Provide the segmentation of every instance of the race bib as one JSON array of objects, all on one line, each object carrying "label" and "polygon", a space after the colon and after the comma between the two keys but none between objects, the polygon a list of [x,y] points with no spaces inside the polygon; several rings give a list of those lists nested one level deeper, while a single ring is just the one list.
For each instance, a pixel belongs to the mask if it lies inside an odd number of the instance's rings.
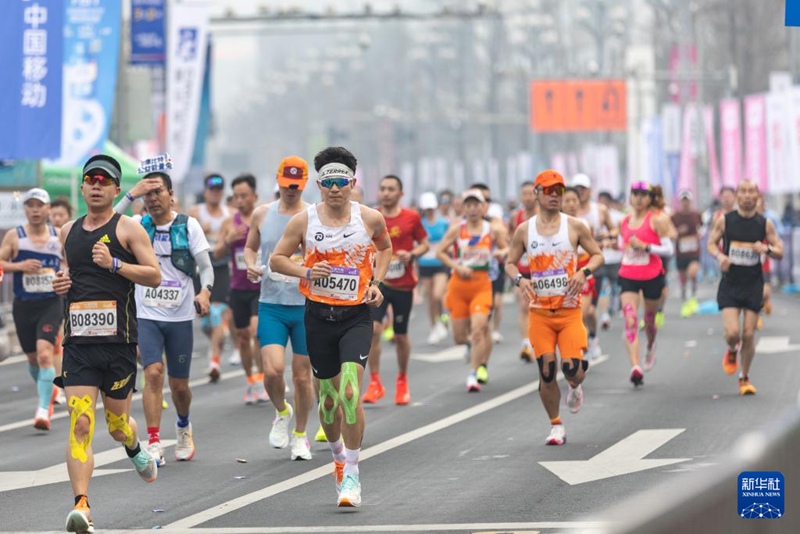
[{"label": "race bib", "polygon": [[692,236],[686,236],[679,238],[678,243],[678,251],[681,253],[691,253],[699,251],[699,240],[698,236],[694,235]]},{"label": "race bib", "polygon": [[650,260],[650,254],[645,250],[639,250],[629,247],[623,250],[622,265],[628,265],[641,266],[648,265]]},{"label": "race bib", "polygon": [[117,308],[116,301],[95,301],[75,302],[71,303],[69,309],[70,335],[73,337],[83,337],[114,336],[117,332]]},{"label": "race bib", "polygon": [[461,260],[462,265],[469,267],[484,267],[490,265],[491,255],[491,251],[485,248],[469,248],[464,251]]},{"label": "race bib", "polygon": [[247,268],[244,258],[244,249],[236,249],[234,253],[234,262],[236,270],[246,270]]},{"label": "race bib", "polygon": [[346,301],[355,301],[358,297],[358,290],[360,277],[358,268],[352,267],[341,267],[333,266],[329,277],[318,279],[311,281],[311,294],[323,297]]},{"label": "race bib", "polygon": [[155,288],[149,287],[145,288],[143,303],[145,306],[163,308],[176,308],[181,305],[183,293],[181,285],[179,281],[169,280],[164,280],[161,285]]},{"label": "race bib", "polygon": [[729,247],[728,257],[733,265],[744,266],[754,266],[759,264],[760,260],[760,255],[754,251],[755,243],[732,241]]},{"label": "race bib", "polygon": [[406,266],[400,259],[395,257],[391,261],[385,278],[388,280],[395,280],[401,278],[405,275],[406,270]]},{"label": "race bib", "polygon": [[44,268],[33,274],[23,274],[22,282],[24,291],[28,293],[49,293],[53,292],[53,282],[55,275],[55,270],[51,268]]},{"label": "race bib", "polygon": [[539,297],[553,297],[566,295],[568,287],[569,278],[565,269],[552,269],[550,270],[540,271],[531,273],[531,282],[534,293]]},{"label": "race bib", "polygon": [[[272,280],[277,282],[298,284],[299,278],[285,275],[280,273],[277,273],[271,270],[267,264],[266,266],[266,271],[268,271],[268,277]],[[298,265],[303,265],[303,258],[302,254],[299,250],[289,258]],[[259,256],[260,258],[260,251]]]}]

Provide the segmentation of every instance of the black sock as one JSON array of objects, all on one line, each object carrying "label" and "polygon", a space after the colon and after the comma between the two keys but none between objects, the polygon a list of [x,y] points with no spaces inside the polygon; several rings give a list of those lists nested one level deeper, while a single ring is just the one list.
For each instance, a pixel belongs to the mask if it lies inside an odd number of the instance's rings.
[{"label": "black sock", "polygon": [[135,449],[130,449],[126,446],[124,446],[125,451],[128,457],[131,458],[135,457],[141,450],[140,444],[138,442],[137,445]]},{"label": "black sock", "polygon": [[589,339],[594,339],[596,336],[596,331],[589,331],[588,335]]},{"label": "black sock", "polygon": [[77,506],[79,502],[82,498],[86,498],[86,503],[88,508],[89,505],[88,500],[88,496],[86,495],[80,494],[82,495],[76,495],[74,498],[75,502],[75,506]]}]

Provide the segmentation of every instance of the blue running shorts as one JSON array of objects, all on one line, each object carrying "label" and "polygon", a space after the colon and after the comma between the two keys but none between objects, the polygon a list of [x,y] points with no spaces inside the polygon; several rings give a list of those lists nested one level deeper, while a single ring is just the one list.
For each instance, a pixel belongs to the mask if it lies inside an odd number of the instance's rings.
[{"label": "blue running shorts", "polygon": [[261,347],[268,345],[277,344],[286,347],[288,341],[291,340],[292,349],[294,354],[308,356],[306,340],[306,333],[304,317],[305,311],[305,305],[284,305],[259,302],[258,317],[258,328],[257,333]]}]

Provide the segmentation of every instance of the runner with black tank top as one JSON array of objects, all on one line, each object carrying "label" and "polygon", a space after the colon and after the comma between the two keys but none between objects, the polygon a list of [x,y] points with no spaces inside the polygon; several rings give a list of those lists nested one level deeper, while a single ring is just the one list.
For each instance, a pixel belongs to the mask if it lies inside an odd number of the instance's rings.
[{"label": "runner with black tank top", "polygon": [[258,311],[260,284],[253,282],[248,279],[244,253],[251,218],[258,197],[256,191],[256,178],[249,174],[243,174],[232,180],[233,200],[238,211],[224,220],[220,229],[219,239],[213,250],[214,257],[218,259],[228,256],[231,266],[229,305],[233,315],[234,334],[247,384],[243,402],[247,405],[269,401],[264,385],[263,363],[259,357],[259,351],[257,339]]},{"label": "runner with black tank top", "polygon": [[[212,252],[211,262],[214,269],[214,284],[212,289],[210,310],[208,315],[201,318],[201,325],[204,333],[209,339],[210,347],[208,376],[213,384],[221,377],[220,360],[226,334],[224,324],[227,320],[228,312],[227,304],[230,285],[230,268],[227,256],[215,258]],[[220,174],[211,174],[205,177],[205,188],[203,194],[204,202],[189,209],[187,214],[200,222],[210,246],[213,251],[218,241],[222,223],[230,215],[230,211],[224,203],[224,192],[225,180]],[[195,276],[195,292],[199,292],[201,288],[199,280]]]},{"label": "runner with black tank top", "polygon": [[[361,505],[361,489],[358,460],[365,427],[365,416],[360,394],[366,362],[369,355],[373,324],[369,307],[380,305],[382,296],[379,286],[387,272],[392,255],[391,242],[383,216],[378,211],[349,200],[355,183],[356,158],[343,147],[330,147],[317,154],[314,161],[322,202],[309,207],[290,220],[270,259],[269,266],[273,272],[302,279],[299,290],[306,298],[305,320],[307,344],[313,374],[318,381],[320,400],[320,418],[333,455],[337,506],[352,507]],[[304,254],[303,265],[298,265],[291,258],[301,246]]]},{"label": "runner with black tank top", "polygon": [[84,167],[81,192],[87,207],[87,215],[62,227],[62,237],[68,268],[57,272],[53,284],[54,292],[66,296],[66,313],[63,370],[56,380],[65,390],[70,417],[67,463],[70,481],[75,497],[75,506],[68,516],[66,528],[68,532],[90,532],[92,528],[87,492],[93,469],[92,439],[95,428],[95,406],[98,394],[102,394],[107,429],[112,438],[124,444],[124,449],[142,479],[149,483],[157,478],[156,461],[139,442],[136,422],[130,415],[132,393],[136,379],[136,360],[137,330],[135,284],[156,288],[161,282],[161,274],[149,237],[139,223],[125,216],[114,213],[112,203],[120,191],[121,167],[115,159],[105,155],[91,157]]},{"label": "runner with black tank top", "polygon": [[[774,259],[783,258],[784,246],[772,222],[757,213],[758,189],[756,184],[750,181],[744,181],[739,184],[736,194],[737,208],[716,219],[709,234],[707,246],[709,253],[718,260],[722,274],[717,295],[717,301],[722,313],[725,339],[728,347],[722,363],[724,371],[731,376],[738,369],[738,356],[741,355],[741,369],[739,377],[739,390],[741,395],[755,395],[756,389],[749,380],[749,372],[755,353],[755,329],[763,302],[762,254]],[[722,249],[718,246],[721,239]]]},{"label": "runner with black tank top", "polygon": [[0,246],[0,269],[13,274],[14,295],[13,308],[13,317],[20,346],[28,359],[28,371],[37,387],[38,401],[33,427],[45,431],[49,430],[55,396],[59,390],[52,385],[57,372],[54,365],[56,339],[63,320],[63,305],[61,297],[54,293],[52,283],[56,272],[60,270],[63,257],[63,250],[58,230],[47,223],[50,204],[49,194],[43,189],[35,188],[26,192],[22,198],[27,224],[18,226],[6,233]]}]

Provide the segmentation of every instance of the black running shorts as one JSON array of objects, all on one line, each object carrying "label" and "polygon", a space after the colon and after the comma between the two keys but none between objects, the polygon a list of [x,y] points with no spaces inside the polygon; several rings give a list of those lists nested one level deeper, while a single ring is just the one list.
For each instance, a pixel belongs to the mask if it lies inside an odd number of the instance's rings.
[{"label": "black running shorts", "polygon": [[27,354],[35,354],[37,350],[37,340],[41,339],[55,345],[64,314],[64,305],[61,296],[38,300],[26,300],[14,299],[12,307],[12,313],[17,335],[22,351]]},{"label": "black running shorts", "polygon": [[81,386],[94,386],[111,398],[121,400],[126,398],[135,385],[137,369],[135,344],[123,344],[106,343],[102,344],[68,344],[63,347],[62,375],[53,381],[60,387]]},{"label": "black running shorts", "polygon": [[260,292],[257,290],[249,290],[231,289],[229,297],[229,306],[231,309],[235,328],[240,329],[249,327],[251,318],[258,316],[258,309]]},{"label": "black running shorts", "polygon": [[665,286],[665,276],[661,274],[655,278],[648,280],[633,280],[619,276],[619,282],[622,293],[632,292],[637,293],[641,291],[646,300],[657,300],[661,298],[662,292]]},{"label": "black running shorts", "polygon": [[402,290],[394,289],[383,284],[380,288],[384,298],[380,306],[371,308],[372,321],[381,323],[386,315],[388,306],[391,304],[393,312],[393,327],[395,334],[403,335],[407,334],[411,311],[413,304],[413,290]]},{"label": "black running shorts", "polygon": [[733,284],[729,282],[727,278],[723,276],[718,288],[717,298],[717,302],[720,309],[731,308],[747,309],[757,313],[761,311],[763,304],[763,278],[757,277],[747,284]]},{"label": "black running shorts", "polygon": [[335,377],[340,373],[342,364],[346,362],[354,362],[365,368],[371,345],[373,330],[372,316],[369,307],[365,304],[354,306],[333,306],[307,301],[304,320],[305,320],[307,347],[314,376],[318,379],[326,379]]}]

